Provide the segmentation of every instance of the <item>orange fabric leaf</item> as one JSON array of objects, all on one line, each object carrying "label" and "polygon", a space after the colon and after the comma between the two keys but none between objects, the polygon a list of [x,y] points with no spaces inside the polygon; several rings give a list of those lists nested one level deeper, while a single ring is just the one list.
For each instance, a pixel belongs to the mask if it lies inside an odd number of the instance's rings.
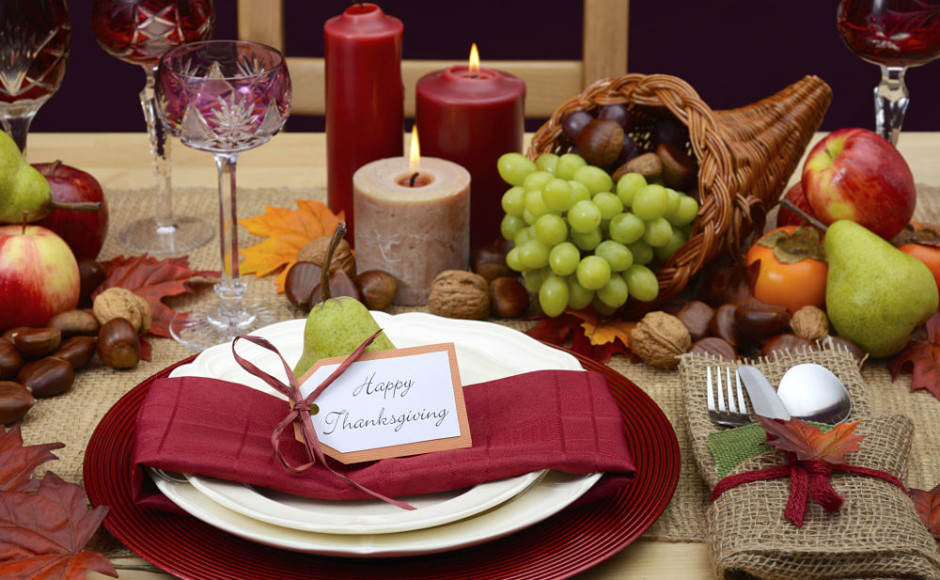
[{"label": "orange fabric leaf", "polygon": [[933,536],[940,542],[940,484],[929,491],[914,489],[910,490],[915,509],[924,524]]},{"label": "orange fabric leaf", "polygon": [[795,418],[783,421],[757,416],[767,435],[767,444],[780,450],[794,453],[800,461],[819,460],[832,464],[840,465],[845,463],[845,453],[860,450],[859,443],[866,436],[853,434],[860,421],[839,424],[823,434],[818,426],[812,425]]},{"label": "orange fabric leaf", "polygon": [[889,362],[889,367],[893,380],[897,379],[904,367],[910,364],[912,368],[911,390],[926,389],[940,400],[940,313],[936,313],[926,322],[925,327],[927,336],[926,340],[913,340]]},{"label": "orange fabric leaf", "polygon": [[597,313],[589,309],[569,311],[582,320],[581,325],[591,344],[597,346],[611,343],[619,339],[625,347],[629,348],[630,342],[630,333],[637,323],[614,318],[600,318]]},{"label": "orange fabric leaf", "polygon": [[310,200],[296,200],[297,210],[266,206],[264,214],[250,218],[242,219],[238,222],[252,234],[267,238],[258,244],[239,250],[244,259],[240,265],[240,271],[244,274],[255,274],[258,278],[281,272],[275,280],[278,293],[284,292],[284,283],[287,272],[295,262],[299,250],[307,243],[318,238],[331,235],[339,222],[345,218],[343,213],[335,215],[322,203]]}]

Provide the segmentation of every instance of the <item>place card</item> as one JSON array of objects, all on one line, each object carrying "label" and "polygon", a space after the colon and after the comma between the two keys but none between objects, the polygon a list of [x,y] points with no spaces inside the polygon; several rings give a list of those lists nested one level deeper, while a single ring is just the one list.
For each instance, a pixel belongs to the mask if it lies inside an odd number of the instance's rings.
[{"label": "place card", "polygon": [[[453,343],[441,344],[364,353],[327,387],[320,394],[311,406],[313,424],[325,454],[345,464],[468,447],[472,445],[466,410]],[[345,361],[345,356],[319,360],[300,380],[300,390],[305,398]]]}]

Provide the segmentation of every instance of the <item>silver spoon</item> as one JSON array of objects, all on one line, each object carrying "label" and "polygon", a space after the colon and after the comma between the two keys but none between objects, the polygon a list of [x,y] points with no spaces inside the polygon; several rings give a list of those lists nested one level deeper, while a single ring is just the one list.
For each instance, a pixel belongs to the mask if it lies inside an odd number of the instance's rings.
[{"label": "silver spoon", "polygon": [[792,416],[805,420],[835,425],[845,421],[851,413],[852,403],[849,393],[839,378],[826,368],[813,362],[793,366],[785,373],[778,386],[777,393]]}]

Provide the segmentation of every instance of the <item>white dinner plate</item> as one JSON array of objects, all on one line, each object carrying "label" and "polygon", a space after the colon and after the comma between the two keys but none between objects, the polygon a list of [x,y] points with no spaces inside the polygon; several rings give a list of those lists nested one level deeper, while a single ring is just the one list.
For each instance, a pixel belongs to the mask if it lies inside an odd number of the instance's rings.
[{"label": "white dinner plate", "polygon": [[[225,510],[270,525],[316,534],[393,534],[447,524],[493,508],[529,489],[545,472],[536,472],[515,478],[486,483],[464,490],[413,498],[419,509],[406,512],[380,501],[333,502],[310,500],[205,477],[188,476],[194,489]],[[543,344],[513,329],[484,322],[446,319],[423,313],[407,313],[393,316],[383,312],[372,312],[373,316],[396,346],[405,347],[454,341],[462,384],[470,384],[537,370],[554,369],[581,370],[581,365],[573,356]],[[207,376],[240,383],[281,397],[261,380],[242,369],[232,357],[230,342],[205,350],[191,364],[177,368],[171,376]],[[299,319],[271,325],[256,332],[274,344],[291,367],[300,358],[305,320]],[[270,352],[246,342],[239,344],[239,354],[248,358],[257,366],[277,377],[284,377],[283,364]],[[563,506],[575,500],[595,482],[599,474],[585,476],[568,476],[571,485],[561,485],[561,492],[571,492]],[[230,526],[233,522],[206,508],[204,502],[193,502],[187,488],[185,497],[167,494],[174,502],[178,499],[200,513]],[[503,535],[497,526],[491,539]],[[345,553],[370,553],[377,548],[373,547],[367,552],[354,551]],[[556,513],[552,510],[537,519]]]},{"label": "white dinner plate", "polygon": [[278,526],[239,514],[213,501],[187,483],[175,483],[156,476],[152,477],[161,492],[178,506],[197,519],[239,537],[270,546],[301,552],[335,556],[386,557],[410,556],[440,552],[476,545],[508,535],[544,520],[565,508],[590,489],[602,474],[581,476],[550,470],[537,484],[491,510],[444,525],[405,532],[382,534],[326,534],[299,530]]}]

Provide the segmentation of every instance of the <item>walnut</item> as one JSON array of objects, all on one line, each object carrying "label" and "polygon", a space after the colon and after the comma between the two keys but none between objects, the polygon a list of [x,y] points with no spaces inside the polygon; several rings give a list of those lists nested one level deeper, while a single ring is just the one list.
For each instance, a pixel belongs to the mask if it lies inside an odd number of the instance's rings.
[{"label": "walnut", "polygon": [[140,335],[151,327],[152,320],[151,308],[148,302],[136,294],[124,288],[112,287],[101,292],[95,299],[93,305],[93,312],[99,323],[103,326],[114,318],[126,318]]},{"label": "walnut", "polygon": [[[297,262],[312,262],[322,268],[331,242],[331,236],[324,236],[309,242],[300,249],[297,256]],[[330,266],[331,274],[342,268],[354,280],[356,275],[356,263],[353,251],[346,240],[342,238],[336,248]]]},{"label": "walnut", "polygon": [[791,316],[790,325],[793,333],[811,342],[815,342],[823,339],[829,335],[829,321],[826,313],[821,309],[815,306],[809,305],[801,308]]},{"label": "walnut", "polygon": [[490,308],[490,301],[487,280],[482,276],[468,271],[454,270],[445,270],[438,274],[432,282],[428,305],[430,313],[450,318],[473,319],[483,319],[488,315]]},{"label": "walnut", "polygon": [[660,311],[654,311],[646,314],[630,333],[630,349],[645,362],[654,367],[667,369],[677,367],[679,362],[677,356],[688,351],[691,346],[691,339],[689,331],[679,318],[670,314]]}]

